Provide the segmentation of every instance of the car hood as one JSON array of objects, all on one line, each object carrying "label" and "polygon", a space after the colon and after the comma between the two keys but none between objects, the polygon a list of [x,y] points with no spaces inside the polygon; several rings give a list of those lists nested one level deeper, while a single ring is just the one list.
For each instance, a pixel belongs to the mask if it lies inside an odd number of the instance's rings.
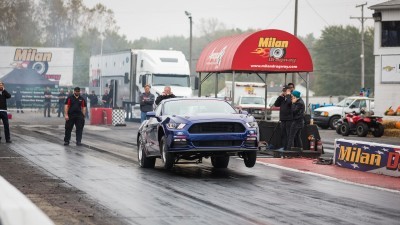
[{"label": "car hood", "polygon": [[222,122],[250,122],[255,121],[254,117],[252,116],[241,114],[223,114],[203,113],[205,114],[187,115],[180,115],[168,116],[169,118],[175,122],[184,123],[190,123],[209,122],[217,122],[215,121]]}]

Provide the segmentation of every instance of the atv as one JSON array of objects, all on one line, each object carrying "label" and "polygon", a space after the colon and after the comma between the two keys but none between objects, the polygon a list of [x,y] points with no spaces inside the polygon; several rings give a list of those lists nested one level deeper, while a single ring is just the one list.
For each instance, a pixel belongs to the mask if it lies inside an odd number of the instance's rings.
[{"label": "atv", "polygon": [[374,116],[374,115],[362,109],[359,114],[354,111],[351,113],[346,113],[345,117],[342,119],[341,123],[336,130],[337,134],[342,134],[343,136],[347,136],[350,134],[355,134],[360,137],[365,137],[370,131],[374,137],[381,137],[384,133],[384,128],[382,124],[382,117],[378,116]]}]

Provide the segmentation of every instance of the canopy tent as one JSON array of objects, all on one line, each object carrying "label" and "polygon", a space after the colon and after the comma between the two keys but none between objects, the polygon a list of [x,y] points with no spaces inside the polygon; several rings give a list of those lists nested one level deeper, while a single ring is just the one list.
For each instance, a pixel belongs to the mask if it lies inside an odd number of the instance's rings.
[{"label": "canopy tent", "polygon": [[26,85],[31,86],[45,86],[54,87],[55,83],[51,81],[50,81],[37,72],[36,70],[32,69],[28,69],[22,68],[24,69],[14,69],[0,79],[7,85],[11,85],[22,86]]},{"label": "canopy tent", "polygon": [[[308,105],[309,72],[313,72],[313,65],[311,57],[305,45],[295,36],[284,31],[272,29],[270,30],[264,30],[252,33],[248,33],[229,37],[225,37],[212,42],[205,47],[201,54],[197,63],[196,70],[199,74],[200,83],[199,96],[201,96],[201,84],[214,73],[218,76],[219,73],[232,73],[232,90],[234,90],[235,76],[235,73],[253,73],[263,79],[258,73],[265,73],[265,81],[269,73],[294,73],[307,72],[306,85],[306,105]],[[202,73],[207,73],[206,77],[202,80]],[[217,92],[218,82],[215,83]],[[234,99],[234,91],[231,98]],[[266,86],[266,94],[267,96],[267,83]]]}]

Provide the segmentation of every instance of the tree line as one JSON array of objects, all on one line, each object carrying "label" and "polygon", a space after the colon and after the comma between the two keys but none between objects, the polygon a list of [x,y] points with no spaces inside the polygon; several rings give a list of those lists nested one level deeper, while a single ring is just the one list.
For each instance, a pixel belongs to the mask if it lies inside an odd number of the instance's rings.
[{"label": "tree line", "polygon": [[[84,5],[83,0],[0,0],[0,46],[60,47],[74,48],[73,84],[81,86],[88,86],[89,78],[89,59],[91,55],[100,54],[101,48],[104,53],[118,51],[125,49],[173,49],[181,51],[189,58],[189,37],[181,36],[165,36],[155,40],[145,37],[135,40],[128,40],[126,36],[118,33],[119,29],[115,19],[114,12],[100,3],[91,8]],[[300,38],[309,50],[314,64],[314,70],[311,74],[311,88],[318,95],[351,95],[359,91],[361,82],[361,35],[359,29],[353,26],[328,26],[322,32],[321,37],[315,38],[313,33]],[[199,20],[196,24],[200,35],[193,37],[192,58],[192,74],[194,74],[196,62],[204,47],[209,43],[219,38],[243,33],[257,31],[253,29],[242,30],[238,29],[229,29],[215,18]],[[373,29],[369,27],[365,34],[365,86],[373,89],[374,83]],[[214,93],[214,79],[208,79],[203,85],[202,94]],[[280,85],[285,81],[281,73],[268,76],[267,82],[273,82]],[[257,76],[245,75],[239,75],[236,81],[260,81]],[[220,89],[224,88],[224,80],[231,80],[230,75],[222,74],[219,78]],[[298,83],[303,82],[299,78]]]}]

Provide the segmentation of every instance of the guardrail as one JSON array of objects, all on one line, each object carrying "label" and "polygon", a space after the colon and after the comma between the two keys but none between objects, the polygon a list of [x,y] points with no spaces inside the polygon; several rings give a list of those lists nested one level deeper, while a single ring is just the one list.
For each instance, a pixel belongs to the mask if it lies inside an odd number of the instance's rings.
[{"label": "guardrail", "polygon": [[52,222],[46,214],[45,214],[25,196],[17,189],[2,177],[0,175],[0,225],[19,225],[23,224],[38,225],[54,225],[53,220]]}]

